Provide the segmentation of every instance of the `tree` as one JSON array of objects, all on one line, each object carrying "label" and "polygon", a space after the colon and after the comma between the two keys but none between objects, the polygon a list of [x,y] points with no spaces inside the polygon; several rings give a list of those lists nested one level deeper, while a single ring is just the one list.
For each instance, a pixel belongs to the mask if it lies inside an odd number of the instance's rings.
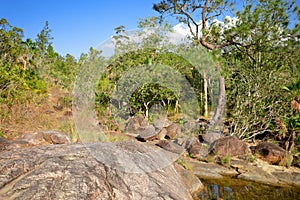
[{"label": "tree", "polygon": [[284,1],[263,1],[254,6],[248,5],[242,11],[235,13],[239,20],[231,31],[238,33],[234,46],[230,48],[224,49],[223,57],[227,61],[224,63],[227,79],[227,92],[229,99],[227,106],[230,110],[229,115],[232,131],[240,137],[247,139],[257,136],[261,138],[267,135],[274,135],[271,137],[282,138],[286,137],[277,137],[277,135],[288,135],[288,133],[281,133],[276,130],[282,129],[276,125],[276,121],[283,121],[290,116],[290,102],[293,97],[288,93],[282,90],[283,86],[288,85],[299,79],[299,69],[296,68],[299,64],[296,53],[298,47],[296,37],[298,29],[291,22],[298,22],[291,19],[297,12],[297,8],[292,2]]},{"label": "tree", "polygon": [[39,34],[37,34],[36,42],[37,46],[42,54],[42,55],[46,53],[47,52],[49,47],[52,46],[52,42],[53,38],[51,35],[51,29],[50,29],[48,21],[47,22],[46,20],[45,25]]},{"label": "tree", "polygon": [[46,89],[44,81],[40,77],[38,71],[35,69],[32,55],[35,49],[35,44],[29,39],[23,40],[23,30],[17,27],[10,25],[6,19],[2,18],[0,21],[0,65],[0,103],[6,105],[10,107],[16,102],[21,104],[28,101],[33,96],[37,93],[44,93]]},{"label": "tree", "polygon": [[[161,18],[165,14],[170,14],[175,17],[180,22],[188,25],[192,38],[195,42],[200,44],[209,50],[221,49],[232,44],[230,40],[226,41],[222,41],[222,43],[217,43],[211,39],[212,26],[209,26],[209,24],[213,24],[213,20],[217,19],[221,14],[232,6],[232,1],[226,0],[216,1],[204,0],[206,1],[182,0],[164,0],[156,4],[154,4],[153,9],[161,14]],[[225,83],[224,79],[221,75],[219,78],[219,100],[217,108],[214,115],[210,121],[210,125],[213,126],[218,122],[219,122],[223,114],[225,105]],[[216,68],[220,73],[220,65],[218,62]],[[199,22],[196,18],[201,15],[201,19]]]},{"label": "tree", "polygon": [[[107,68],[105,73],[100,79],[96,95],[99,107],[103,110],[101,105],[107,106],[114,90],[118,88],[118,92],[126,95],[131,94],[133,95],[125,102],[131,106],[130,114],[134,115],[139,112],[143,112],[147,117],[151,106],[159,104],[167,110],[170,115],[176,112],[180,112],[178,92],[186,79],[190,83],[200,101],[202,92],[200,83],[202,78],[198,71],[191,64],[187,63],[184,59],[173,52],[168,51],[177,49],[173,46],[166,35],[171,32],[170,25],[162,23],[158,24],[158,19],[154,17],[140,20],[139,26],[142,30],[135,32],[127,32],[123,26],[116,28],[116,36],[112,37],[116,48],[115,50],[116,54],[111,63]],[[170,70],[175,74],[178,70],[182,76],[181,78],[172,77]],[[163,81],[157,82],[161,77],[165,77]],[[190,113],[200,111],[197,109],[193,109]],[[166,82],[170,83],[175,82],[174,85],[168,85]],[[173,70],[165,68],[169,65]],[[154,76],[158,80],[153,80]],[[133,87],[137,91],[132,91]],[[185,79],[181,82],[182,77]],[[132,75],[130,78],[128,73]],[[122,87],[120,90],[120,84]]]},{"label": "tree", "polygon": [[15,27],[9,24],[9,22],[4,18],[3,17],[0,21],[0,51],[2,64],[11,63],[15,63],[16,61],[18,56],[20,55],[22,38],[23,36],[23,31],[21,28]]},{"label": "tree", "polygon": [[[219,21],[219,16],[234,5],[234,1],[182,1],[164,0],[159,3],[154,5],[154,9],[162,15],[166,13],[176,16],[179,21],[188,25],[194,41],[210,50],[217,50],[217,55],[221,56],[222,71],[226,77],[227,99],[228,116],[233,133],[242,138],[249,139],[261,134],[264,135],[275,130],[274,120],[277,118],[287,118],[289,115],[291,96],[287,93],[282,96],[282,87],[290,84],[296,80],[299,80],[299,60],[297,55],[299,39],[299,11],[294,1],[271,0],[263,1],[246,1],[243,8],[235,13],[236,18],[226,17],[223,22]],[[199,21],[196,17],[201,16]]]}]

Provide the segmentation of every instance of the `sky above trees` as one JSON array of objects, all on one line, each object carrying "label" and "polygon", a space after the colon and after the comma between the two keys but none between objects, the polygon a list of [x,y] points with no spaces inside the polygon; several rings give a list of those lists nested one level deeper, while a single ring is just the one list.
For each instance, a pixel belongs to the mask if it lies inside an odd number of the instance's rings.
[{"label": "sky above trees", "polygon": [[37,35],[45,25],[45,21],[48,21],[54,38],[53,42],[54,50],[63,55],[68,53],[78,57],[84,52],[88,52],[90,46],[96,47],[115,33],[113,29],[123,24],[128,29],[133,29],[137,28],[137,23],[138,19],[152,16],[156,14],[152,7],[153,3],[157,3],[157,0],[146,1],[136,0],[114,1],[107,1],[91,0],[87,1],[79,0],[29,0],[6,0],[1,1],[0,12],[0,18],[6,18],[10,24],[23,29],[25,34],[25,38],[30,38],[35,39]]},{"label": "sky above trees", "polygon": [[[157,15],[157,14],[152,8],[153,4],[159,2],[159,0],[143,0],[106,1],[92,0],[87,1],[79,0],[28,0],[5,0],[1,2],[0,11],[0,18],[6,18],[10,24],[23,29],[25,34],[23,37],[35,39],[37,35],[45,25],[48,20],[50,29],[52,30],[51,34],[54,38],[53,43],[54,50],[63,55],[70,54],[78,58],[82,52],[88,52],[90,47],[97,47],[114,34],[114,28],[124,25],[128,31],[137,28],[139,19]],[[182,33],[187,31],[180,24],[176,24],[177,22],[173,21],[176,30]],[[296,4],[300,4],[299,0]],[[241,6],[243,1],[240,1]]]}]

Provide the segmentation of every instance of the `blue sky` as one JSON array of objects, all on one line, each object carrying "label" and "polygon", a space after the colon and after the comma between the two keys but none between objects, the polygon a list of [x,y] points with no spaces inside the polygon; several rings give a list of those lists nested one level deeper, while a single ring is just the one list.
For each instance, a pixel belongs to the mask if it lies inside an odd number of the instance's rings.
[{"label": "blue sky", "polygon": [[155,15],[157,13],[151,9],[153,4],[159,2],[159,0],[1,0],[0,7],[0,18],[6,18],[10,24],[23,29],[25,34],[25,38],[30,38],[35,39],[37,34],[41,31],[45,24],[45,21],[48,20],[52,33],[51,33],[54,38],[53,45],[56,51],[63,55],[69,53],[78,58],[82,52],[88,52],[90,46],[96,47],[111,36],[114,32],[114,28],[123,24],[129,30],[137,27],[138,19]]},{"label": "blue sky", "polygon": [[[1,0],[0,5],[0,18],[6,18],[11,25],[24,29],[25,37],[35,39],[37,34],[41,31],[45,24],[45,21],[48,21],[54,38],[53,43],[54,49],[62,55],[70,54],[78,58],[80,54],[88,52],[90,47],[97,47],[108,38],[114,34],[114,28],[123,25],[129,30],[137,28],[138,19],[158,15],[152,8],[153,4],[161,0]],[[300,1],[296,0],[297,4],[300,5]]]}]

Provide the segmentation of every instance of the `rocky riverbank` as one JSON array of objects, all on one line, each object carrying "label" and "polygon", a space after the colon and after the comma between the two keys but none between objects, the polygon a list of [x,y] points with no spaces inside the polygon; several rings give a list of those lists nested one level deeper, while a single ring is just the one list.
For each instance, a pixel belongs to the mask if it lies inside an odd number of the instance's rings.
[{"label": "rocky riverbank", "polygon": [[128,140],[115,143],[106,143],[72,144],[70,139],[65,133],[54,131],[44,131],[27,133],[20,138],[13,140],[0,139],[0,197],[6,199],[59,199],[148,199],[190,199],[205,188],[199,179],[216,179],[232,178],[276,186],[300,188],[300,175],[299,160],[297,156],[293,156],[277,145],[267,142],[252,144],[246,143],[233,136],[222,136],[215,133],[203,135],[203,141],[197,137],[186,137],[181,133],[182,129],[178,125],[169,122],[159,123],[152,125],[140,118],[131,120],[128,124],[126,136]]}]

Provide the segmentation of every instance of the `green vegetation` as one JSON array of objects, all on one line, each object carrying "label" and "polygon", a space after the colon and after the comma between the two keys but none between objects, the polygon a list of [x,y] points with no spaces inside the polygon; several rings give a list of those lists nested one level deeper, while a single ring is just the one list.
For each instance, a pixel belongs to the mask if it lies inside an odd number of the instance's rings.
[{"label": "green vegetation", "polygon": [[19,132],[50,128],[65,130],[68,125],[67,132],[74,128],[73,122],[60,122],[54,119],[55,116],[48,115],[44,113],[48,108],[50,113],[53,105],[57,111],[71,109],[71,91],[76,74],[79,67],[79,64],[72,55],[61,56],[53,50],[51,32],[48,22],[45,23],[45,26],[37,36],[36,40],[27,39],[23,39],[23,30],[17,27],[11,26],[6,19],[2,18],[0,21],[0,106],[0,127],[1,135],[9,135],[11,136],[18,135]]},{"label": "green vegetation", "polygon": [[221,165],[229,165],[231,160],[231,156],[229,155],[228,155],[221,157],[220,160]]},{"label": "green vegetation", "polygon": [[[273,0],[261,1],[246,1],[243,9],[234,11],[235,1],[226,0],[218,1],[197,1],[165,0],[154,5],[154,9],[162,15],[169,14],[181,22],[196,28],[191,30],[194,42],[212,51],[219,61],[219,67],[225,79],[226,91],[226,123],[230,135],[236,135],[244,140],[259,139],[274,139],[290,152],[293,148],[295,137],[299,137],[299,128],[300,114],[293,111],[290,105],[294,97],[300,95],[299,81],[300,73],[299,50],[300,52],[299,10],[294,1]],[[226,17],[222,23],[215,22],[221,14],[229,11],[235,13],[236,19]],[[221,102],[218,107],[222,109]]]},{"label": "green vegetation", "polygon": [[[203,83],[201,76],[195,68],[185,60],[178,56],[178,55],[166,52],[157,52],[153,49],[143,49],[137,52],[130,52],[119,57],[110,64],[105,72],[101,77],[98,83],[96,94],[96,104],[99,109],[102,110],[109,104],[113,94],[113,92],[118,82],[122,94],[132,94],[128,99],[131,109],[130,114],[134,115],[138,113],[142,113],[146,114],[153,105],[160,104],[170,113],[179,112],[178,103],[179,99],[171,88],[171,86],[166,84],[171,82],[178,85],[172,85],[173,90],[174,89],[180,88],[180,82],[173,81],[176,77],[168,75],[170,68],[164,68],[164,66],[173,66],[173,70],[179,74],[180,74],[192,85],[200,103],[201,103],[201,96],[202,92],[201,90]],[[140,74],[133,74],[137,77],[147,83],[142,85],[136,84],[137,80],[129,79],[134,77],[129,77],[123,78],[129,70],[134,70],[139,71]],[[149,69],[160,73],[160,77],[157,77],[157,81],[153,80],[153,74]],[[158,79],[163,77],[169,79],[165,81],[166,85],[161,85],[161,81]],[[149,66],[149,55],[152,55],[151,66]],[[138,87],[135,91],[131,91],[134,87]],[[145,76],[143,78],[139,78],[141,76]],[[127,87],[129,85],[132,87]]]},{"label": "green vegetation", "polygon": [[191,164],[186,160],[182,159],[180,159],[176,160],[176,162],[177,164],[182,166],[183,167],[187,170],[191,170],[192,168]]}]

